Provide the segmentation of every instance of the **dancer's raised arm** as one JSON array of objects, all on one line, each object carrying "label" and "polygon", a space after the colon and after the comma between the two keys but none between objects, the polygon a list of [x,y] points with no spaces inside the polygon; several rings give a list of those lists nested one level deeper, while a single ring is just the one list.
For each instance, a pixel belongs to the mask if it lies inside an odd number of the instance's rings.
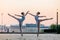
[{"label": "dancer's raised arm", "polygon": [[12,14],[7,14],[10,16],[15,19],[19,19],[17,18],[16,17],[11,15]]},{"label": "dancer's raised arm", "polygon": [[29,12],[30,15],[34,16],[36,15],[34,15],[30,13]]},{"label": "dancer's raised arm", "polygon": [[38,16],[41,17],[47,17],[45,16]]},{"label": "dancer's raised arm", "polygon": [[19,15],[15,14],[15,16],[21,17],[21,15]]},{"label": "dancer's raised arm", "polygon": [[26,16],[27,15],[29,11],[27,11],[25,15]]}]

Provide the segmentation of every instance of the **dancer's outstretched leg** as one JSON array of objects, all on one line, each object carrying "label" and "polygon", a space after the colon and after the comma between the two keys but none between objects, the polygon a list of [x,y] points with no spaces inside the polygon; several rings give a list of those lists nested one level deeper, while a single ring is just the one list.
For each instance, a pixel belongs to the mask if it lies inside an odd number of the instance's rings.
[{"label": "dancer's outstretched leg", "polygon": [[16,17],[9,14],[8,15],[17,20],[19,19],[17,18]]},{"label": "dancer's outstretched leg", "polygon": [[46,18],[48,19],[43,19],[38,22],[40,22],[48,20],[52,20],[54,18]]}]

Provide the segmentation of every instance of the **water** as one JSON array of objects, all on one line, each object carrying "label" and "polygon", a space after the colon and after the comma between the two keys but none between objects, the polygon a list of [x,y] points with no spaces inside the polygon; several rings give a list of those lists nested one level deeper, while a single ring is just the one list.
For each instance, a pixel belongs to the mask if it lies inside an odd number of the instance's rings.
[{"label": "water", "polygon": [[0,40],[60,40],[60,34],[40,34],[38,38],[36,35],[37,34],[24,34],[23,38],[22,36],[21,38],[20,34],[0,34]]}]

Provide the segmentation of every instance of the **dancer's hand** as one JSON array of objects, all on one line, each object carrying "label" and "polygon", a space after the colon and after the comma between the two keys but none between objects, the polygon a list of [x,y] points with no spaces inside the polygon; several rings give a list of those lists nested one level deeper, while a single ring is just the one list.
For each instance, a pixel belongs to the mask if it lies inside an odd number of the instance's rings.
[{"label": "dancer's hand", "polygon": [[29,13],[29,11],[25,12],[28,13]]},{"label": "dancer's hand", "polygon": [[8,15],[10,16],[9,12]]}]

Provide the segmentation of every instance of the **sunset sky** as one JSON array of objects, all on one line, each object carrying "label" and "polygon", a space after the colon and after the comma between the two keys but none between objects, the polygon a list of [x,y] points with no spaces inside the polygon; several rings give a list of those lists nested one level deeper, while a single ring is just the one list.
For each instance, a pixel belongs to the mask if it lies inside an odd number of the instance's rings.
[{"label": "sunset sky", "polygon": [[[0,25],[2,24],[1,20],[2,22],[2,18],[1,14],[3,13],[3,25],[9,25],[14,24],[18,24],[18,21],[13,18],[8,16],[8,12],[9,13],[13,15],[16,14],[20,14],[21,12],[25,12],[26,13],[29,9],[30,13],[31,13],[35,15],[36,15],[36,12],[39,11],[41,12],[41,16],[42,15],[48,16],[45,18],[50,18],[51,17],[55,19],[51,20],[42,22],[40,23],[46,25],[56,24],[56,13],[58,8],[59,15],[59,19],[60,17],[60,0],[0,0]],[[26,17],[25,22],[24,20],[24,24],[29,23],[35,23],[34,17],[33,17],[28,14]],[[60,19],[59,20],[59,25],[60,23]]]}]

